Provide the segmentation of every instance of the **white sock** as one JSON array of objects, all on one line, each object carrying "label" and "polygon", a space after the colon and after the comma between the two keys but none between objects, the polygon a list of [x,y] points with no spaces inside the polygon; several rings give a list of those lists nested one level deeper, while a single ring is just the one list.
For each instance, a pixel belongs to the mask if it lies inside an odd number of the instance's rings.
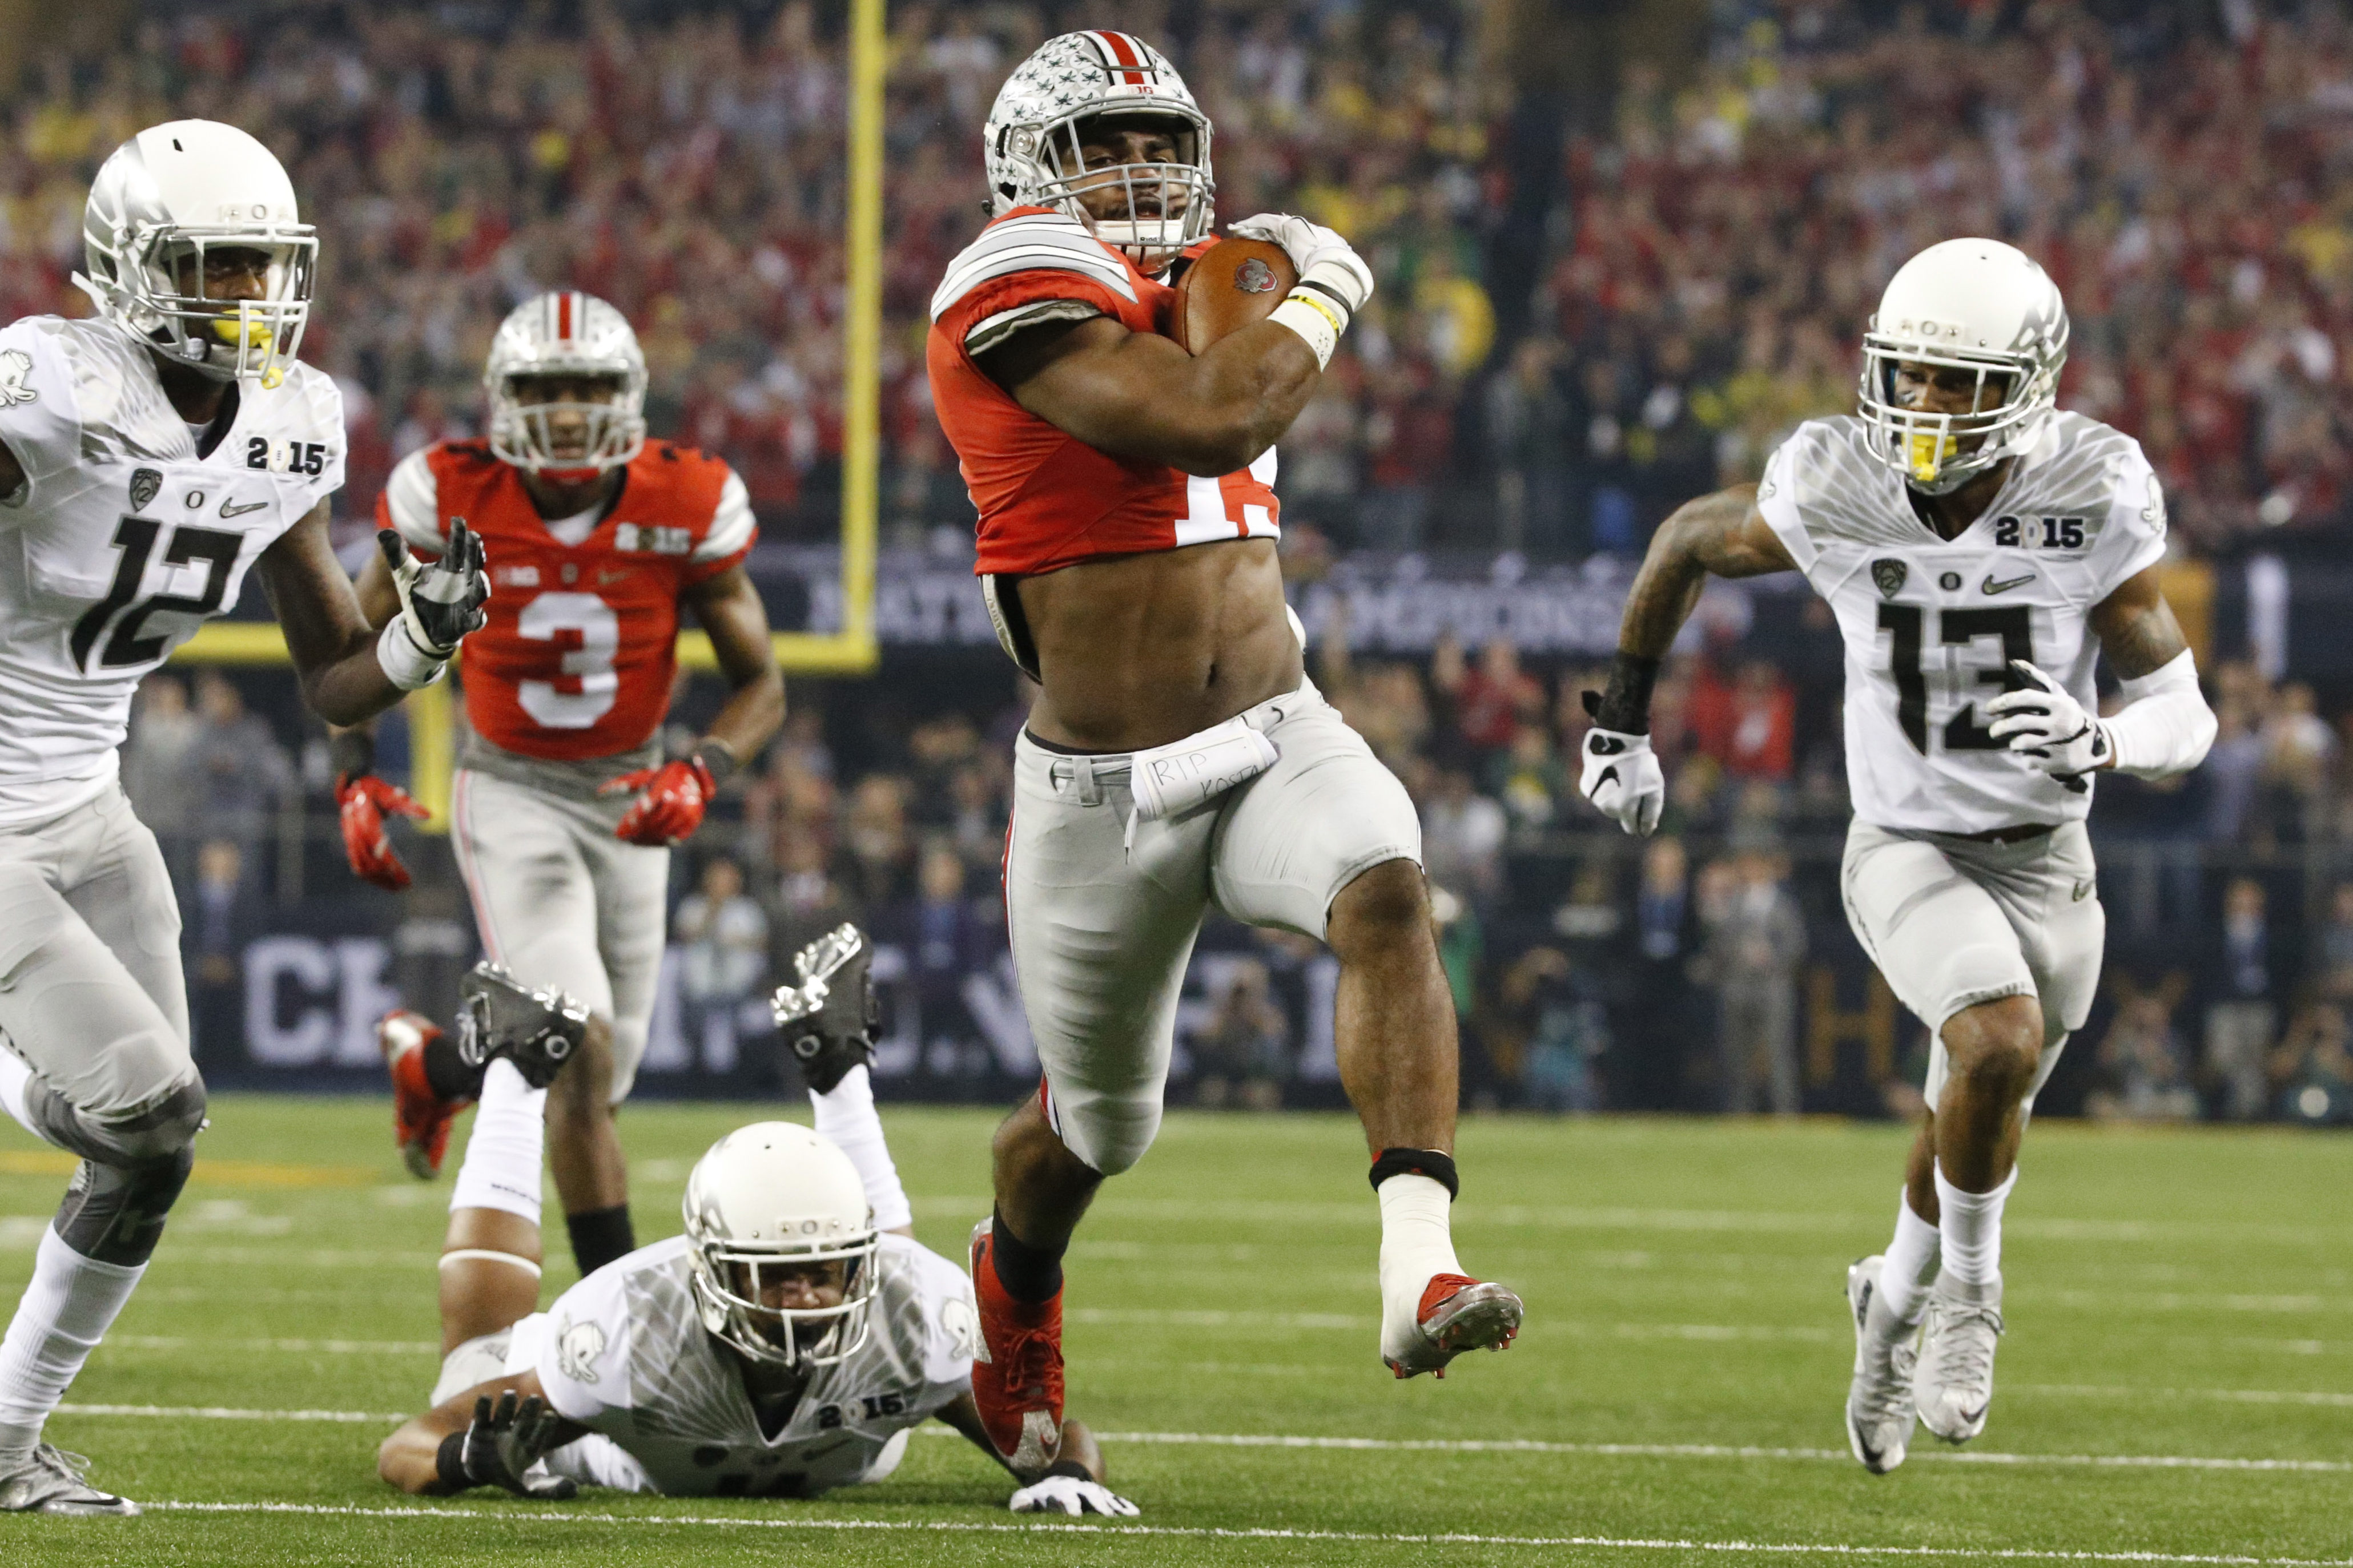
[{"label": "white sock", "polygon": [[1938,1163],[1934,1173],[1940,1209],[1939,1231],[1943,1270],[1962,1285],[1983,1286],[2000,1284],[2000,1220],[2004,1204],[2018,1177],[2016,1169],[1994,1190],[1982,1194],[1967,1193],[1950,1184]]},{"label": "white sock", "polygon": [[1922,1301],[1938,1268],[1940,1258],[1940,1229],[1915,1215],[1903,1190],[1899,1190],[1899,1210],[1894,1237],[1885,1250],[1878,1290],[1891,1315],[1899,1322],[1916,1323]]},{"label": "white sock", "polygon": [[0,1047],[0,1109],[5,1109],[8,1115],[29,1132],[47,1142],[47,1138],[31,1120],[27,1105],[27,1089],[31,1073],[30,1067],[11,1050]]},{"label": "white sock", "polygon": [[815,1131],[842,1149],[860,1174],[878,1228],[890,1231],[912,1225],[911,1205],[891,1155],[873,1099],[868,1068],[863,1063],[852,1067],[828,1094],[809,1094],[815,1115]]},{"label": "white sock", "polygon": [[540,1224],[542,1206],[545,1090],[531,1089],[510,1059],[493,1058],[486,1071],[463,1160],[452,1190],[451,1209],[480,1207],[501,1210]]},{"label": "white sock", "polygon": [[1418,1321],[1420,1298],[1431,1276],[1462,1273],[1451,1238],[1451,1196],[1443,1184],[1426,1175],[1409,1172],[1387,1178],[1377,1190],[1383,1223],[1379,1266],[1384,1310],[1385,1341],[1392,1333],[1406,1333]]},{"label": "white sock", "polygon": [[111,1264],[89,1258],[73,1250],[50,1228],[44,1231],[37,1247],[36,1268],[0,1348],[0,1456],[22,1457],[37,1444],[44,1423],[127,1301],[146,1267]]}]

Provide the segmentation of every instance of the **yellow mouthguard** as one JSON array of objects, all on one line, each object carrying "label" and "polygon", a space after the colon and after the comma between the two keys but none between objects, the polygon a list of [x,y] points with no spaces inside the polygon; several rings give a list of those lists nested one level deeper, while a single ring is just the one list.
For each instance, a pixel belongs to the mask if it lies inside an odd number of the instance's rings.
[{"label": "yellow mouthguard", "polygon": [[1953,436],[1919,433],[1908,437],[1908,461],[1914,478],[1923,483],[1933,481],[1940,471],[1943,462],[1957,454],[1957,441]]},{"label": "yellow mouthguard", "polygon": [[269,352],[274,341],[274,332],[261,321],[223,316],[212,319],[209,325],[216,338],[222,342],[233,346],[244,346],[264,353]]}]

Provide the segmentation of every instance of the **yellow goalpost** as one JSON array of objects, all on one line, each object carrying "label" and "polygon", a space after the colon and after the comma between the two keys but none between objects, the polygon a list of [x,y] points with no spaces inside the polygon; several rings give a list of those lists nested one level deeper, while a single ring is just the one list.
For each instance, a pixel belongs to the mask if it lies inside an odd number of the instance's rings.
[{"label": "yellow goalpost", "polygon": [[[778,632],[773,637],[778,661],[788,675],[859,675],[871,672],[880,658],[873,616],[878,531],[881,307],[886,0],[849,0],[847,281],[840,550],[841,626],[831,633]],[[456,713],[444,683],[413,693],[406,700],[412,736],[412,793],[433,814],[424,831],[446,832]],[[276,624],[216,621],[205,626],[173,655],[174,663],[283,667],[290,661]],[[718,668],[708,639],[701,630],[685,630],[679,637],[678,658],[684,668],[709,672]]]}]

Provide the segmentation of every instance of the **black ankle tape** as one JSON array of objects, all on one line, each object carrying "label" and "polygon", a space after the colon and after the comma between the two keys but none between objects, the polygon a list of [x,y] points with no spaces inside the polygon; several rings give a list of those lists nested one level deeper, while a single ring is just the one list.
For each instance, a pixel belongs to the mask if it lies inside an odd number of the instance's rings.
[{"label": "black ankle tape", "polygon": [[470,1101],[480,1098],[487,1061],[480,1067],[470,1067],[465,1063],[453,1037],[445,1031],[427,1040],[423,1047],[423,1067],[429,1088],[445,1101]]},{"label": "black ankle tape", "polygon": [[1370,1181],[1376,1191],[1390,1177],[1405,1173],[1419,1173],[1435,1181],[1446,1188],[1451,1200],[1459,1195],[1459,1179],[1454,1160],[1449,1154],[1434,1151],[1409,1148],[1384,1149],[1371,1165]]},{"label": "black ankle tape", "polygon": [[584,1278],[599,1268],[635,1250],[633,1227],[627,1204],[565,1216],[565,1224],[578,1270]]},{"label": "black ankle tape", "polygon": [[990,1253],[990,1262],[1003,1289],[1017,1300],[1036,1303],[1050,1301],[1063,1287],[1062,1248],[1048,1249],[1032,1246],[1015,1236],[999,1212],[993,1215]]}]

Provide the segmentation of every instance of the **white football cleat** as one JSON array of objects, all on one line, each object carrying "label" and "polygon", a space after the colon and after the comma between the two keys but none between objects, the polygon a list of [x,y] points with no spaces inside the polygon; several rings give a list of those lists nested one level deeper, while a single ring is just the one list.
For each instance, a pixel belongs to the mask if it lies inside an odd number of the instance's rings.
[{"label": "white football cleat", "polygon": [[0,1470],[0,1510],[76,1516],[134,1516],[142,1512],[135,1503],[90,1486],[85,1478],[90,1460],[43,1442],[22,1462]]},{"label": "white football cleat", "polygon": [[1445,1367],[1456,1355],[1475,1348],[1500,1352],[1510,1345],[1521,1325],[1525,1307],[1518,1297],[1505,1286],[1457,1274],[1439,1274],[1427,1280],[1412,1318],[1391,1312],[1385,1301],[1382,1349],[1383,1361],[1400,1381],[1427,1372],[1442,1380]]},{"label": "white football cleat", "polygon": [[1999,1278],[1986,1286],[1966,1286],[1941,1273],[1929,1294],[1923,1336],[1913,1379],[1914,1399],[1920,1422],[1937,1436],[1954,1444],[1966,1443],[1983,1430],[1993,1391],[1993,1365],[1997,1342],[2005,1330],[2000,1309],[2003,1287]]},{"label": "white football cleat", "polygon": [[1846,1429],[1853,1457],[1873,1474],[1885,1474],[1903,1464],[1916,1419],[1913,1380],[1920,1326],[1893,1318],[1878,1288],[1885,1259],[1876,1254],[1852,1264],[1847,1271],[1846,1294],[1856,1335],[1856,1350],[1851,1385],[1845,1406]]}]

